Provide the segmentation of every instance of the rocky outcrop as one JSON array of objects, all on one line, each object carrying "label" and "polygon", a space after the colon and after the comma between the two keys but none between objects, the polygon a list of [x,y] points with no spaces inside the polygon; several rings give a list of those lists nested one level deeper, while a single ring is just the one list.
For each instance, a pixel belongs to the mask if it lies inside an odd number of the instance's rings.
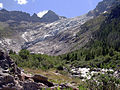
[{"label": "rocky outcrop", "polygon": [[54,84],[48,81],[48,78],[41,75],[35,75],[31,78],[36,82],[41,82],[49,87],[55,86],[54,85]]},{"label": "rocky outcrop", "polygon": [[54,84],[48,81],[48,78],[41,75],[33,75],[35,76],[25,74],[22,70],[18,67],[17,66],[14,62],[4,50],[2,50],[4,49],[0,50],[0,90],[37,90],[42,88],[46,88],[53,87],[54,85]]}]

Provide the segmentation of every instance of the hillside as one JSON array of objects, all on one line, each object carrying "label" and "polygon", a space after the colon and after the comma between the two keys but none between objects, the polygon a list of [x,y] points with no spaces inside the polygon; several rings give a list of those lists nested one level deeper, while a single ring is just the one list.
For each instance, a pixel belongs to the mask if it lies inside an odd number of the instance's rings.
[{"label": "hillside", "polygon": [[[120,26],[119,28],[120,20],[120,6],[118,5],[117,5],[109,12],[102,14],[95,18],[87,22],[83,25],[82,26],[83,30],[87,30],[92,32],[91,34],[92,38],[91,38],[89,43],[85,45],[85,47],[80,49],[64,55],[61,55],[64,57],[62,58],[71,62],[72,60],[74,66],[87,67],[91,67],[108,68],[118,68],[120,64],[119,62],[120,48]],[[80,31],[78,34],[79,39],[80,38],[82,33]],[[75,46],[78,47],[79,45]]]},{"label": "hillside", "polygon": [[[27,49],[31,51],[31,52],[38,53],[42,53],[52,55],[57,55],[65,53],[71,50],[69,49],[74,46],[75,42],[76,35],[79,30],[80,26],[90,19],[93,18],[85,15],[82,16],[77,17],[73,18],[70,18],[66,19],[66,18],[59,20],[56,21],[52,23],[48,23],[34,22],[23,21],[17,22],[19,21],[10,20],[3,22],[0,23],[4,23],[8,24],[9,28],[10,28],[15,31],[15,35],[9,38],[10,37],[3,37],[1,38],[1,42],[3,42],[3,44],[2,46],[13,50],[17,52],[21,50],[19,49]],[[85,45],[86,42],[87,44],[87,39],[84,43],[83,41],[83,45]],[[67,46],[70,44],[70,47]],[[36,16],[35,13],[34,16]],[[38,18],[34,19],[35,20]],[[12,31],[11,33],[13,33]],[[5,43],[7,44],[4,44]]]}]

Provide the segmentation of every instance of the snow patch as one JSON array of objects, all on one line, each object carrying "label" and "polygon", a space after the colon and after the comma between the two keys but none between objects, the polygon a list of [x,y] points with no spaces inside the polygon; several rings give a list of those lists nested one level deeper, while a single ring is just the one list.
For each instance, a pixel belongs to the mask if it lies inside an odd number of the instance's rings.
[{"label": "snow patch", "polygon": [[37,16],[41,18],[47,13],[48,13],[48,10],[44,10],[44,11],[38,13]]},{"label": "snow patch", "polygon": [[3,42],[1,41],[0,41],[1,44]]},{"label": "snow patch", "polygon": [[52,36],[48,34],[46,35],[44,35],[44,39],[47,37]]},{"label": "snow patch", "polygon": [[27,40],[26,37],[27,32],[26,31],[23,35],[22,33],[22,38],[27,42],[29,41]]},{"label": "snow patch", "polygon": [[107,13],[107,11],[102,12],[105,13]]}]

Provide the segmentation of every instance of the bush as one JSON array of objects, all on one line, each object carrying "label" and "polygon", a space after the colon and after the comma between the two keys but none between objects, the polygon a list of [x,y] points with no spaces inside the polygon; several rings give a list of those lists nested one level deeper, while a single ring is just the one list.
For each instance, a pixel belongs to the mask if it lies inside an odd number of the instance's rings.
[{"label": "bush", "polygon": [[57,70],[63,70],[63,66],[62,65],[58,65],[60,66],[57,66]]},{"label": "bush", "polygon": [[28,58],[30,54],[31,53],[27,50],[24,49],[19,52],[19,56],[23,59],[28,59]]}]

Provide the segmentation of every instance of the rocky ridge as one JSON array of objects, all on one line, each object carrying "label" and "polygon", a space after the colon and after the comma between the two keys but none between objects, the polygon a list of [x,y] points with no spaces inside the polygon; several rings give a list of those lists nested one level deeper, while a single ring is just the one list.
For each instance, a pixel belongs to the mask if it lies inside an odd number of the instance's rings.
[{"label": "rocky ridge", "polygon": [[43,23],[41,22],[47,23],[51,23],[58,20],[62,19],[61,16],[59,16],[55,13],[53,11],[49,10],[48,11],[45,15],[42,15],[44,16],[40,18],[37,14],[34,13],[31,17],[30,14],[26,13],[27,12],[17,11],[8,11],[4,9],[3,9],[1,10],[0,11],[0,20],[1,22],[5,22],[9,20],[13,20],[19,22],[23,21],[32,22],[39,22]]}]

